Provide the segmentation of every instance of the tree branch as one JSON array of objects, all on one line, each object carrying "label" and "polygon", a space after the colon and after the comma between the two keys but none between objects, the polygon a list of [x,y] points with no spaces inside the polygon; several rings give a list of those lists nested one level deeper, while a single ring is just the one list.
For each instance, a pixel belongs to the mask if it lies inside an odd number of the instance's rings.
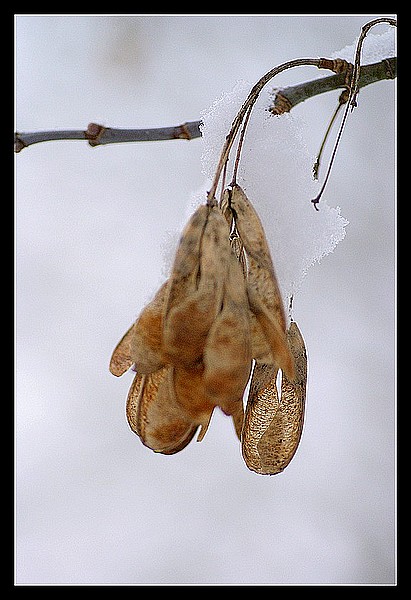
[{"label": "tree branch", "polygon": [[[15,152],[19,152],[24,148],[39,142],[62,140],[87,140],[91,147],[114,143],[149,141],[160,141],[178,139],[184,139],[189,140],[201,137],[200,125],[202,121],[190,121],[177,126],[160,128],[142,129],[119,129],[106,127],[93,123],[89,124],[85,131],[81,130],[44,131],[25,133],[15,133]],[[341,88],[347,89],[347,70],[342,72],[326,77],[276,90],[273,104],[268,110],[274,114],[281,114],[289,111],[300,103],[317,95]],[[379,81],[397,78],[397,58],[389,58],[376,63],[362,66],[358,86],[361,88]]]},{"label": "tree branch", "polygon": [[[275,90],[276,94],[273,104],[268,110],[274,114],[281,114],[290,110],[300,103],[317,95],[338,89],[350,87],[347,83],[348,79],[346,70],[337,74],[281,89]],[[358,86],[361,88],[379,81],[393,79],[397,77],[397,57],[385,59],[377,63],[361,66],[360,76]]]}]

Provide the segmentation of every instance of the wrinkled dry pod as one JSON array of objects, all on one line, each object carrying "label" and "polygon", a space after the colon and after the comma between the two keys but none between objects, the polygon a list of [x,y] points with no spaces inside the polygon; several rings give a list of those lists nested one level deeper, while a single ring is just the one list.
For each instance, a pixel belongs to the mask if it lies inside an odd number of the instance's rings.
[{"label": "wrinkled dry pod", "polygon": [[[118,377],[132,367],[136,374],[128,395],[126,410],[129,425],[145,445],[157,452],[168,454],[179,452],[192,440],[199,429],[197,440],[202,440],[208,428],[213,411],[217,407],[232,418],[246,464],[252,470],[261,474],[274,474],[283,470],[294,455],[302,433],[307,372],[304,342],[295,321],[286,332],[286,319],[270,253],[261,222],[252,204],[237,184],[225,190],[220,207],[215,203],[200,206],[192,215],[182,233],[169,277],[117,345],[111,358],[110,371]],[[244,414],[244,393],[251,375],[250,389]],[[277,376],[280,369],[282,373],[281,394],[277,390]]]}]

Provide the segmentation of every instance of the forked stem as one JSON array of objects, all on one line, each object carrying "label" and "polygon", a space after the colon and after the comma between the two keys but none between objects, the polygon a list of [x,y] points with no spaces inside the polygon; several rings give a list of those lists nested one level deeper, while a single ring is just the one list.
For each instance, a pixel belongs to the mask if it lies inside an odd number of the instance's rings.
[{"label": "forked stem", "polygon": [[[233,176],[233,182],[235,182],[242,145],[252,109],[264,86],[279,73],[298,66],[314,66],[318,68],[327,68],[322,59],[303,58],[285,62],[267,72],[252,88],[247,98],[238,112],[232,124],[223,146],[212,185],[207,195],[207,205],[214,205],[216,201],[215,196],[223,169],[225,170],[231,149],[241,126],[243,125],[235,161]],[[349,88],[349,95],[343,117],[328,167],[324,182],[319,193],[315,199],[311,200],[317,210],[317,205],[324,190],[328,180],[350,107],[353,108],[356,104],[356,96],[358,92],[358,85],[360,74],[360,58],[363,41],[370,29],[374,26],[381,23],[387,23],[392,26],[397,26],[396,19],[382,17],[369,22],[363,26],[357,44],[355,56],[355,62]],[[327,131],[326,138],[339,109],[340,105],[334,115]]]},{"label": "forked stem", "polygon": [[222,150],[212,185],[207,195],[207,204],[211,204],[215,202],[215,196],[222,171],[228,159],[230,151],[240,128],[245,118],[247,117],[247,121],[253,107],[260,93],[265,85],[274,77],[283,71],[299,66],[314,66],[318,68],[324,68],[321,64],[320,59],[296,59],[282,64],[272,69],[260,78],[260,80],[254,85],[245,101],[233,121]]},{"label": "forked stem", "polygon": [[360,66],[362,46],[365,38],[367,34],[372,27],[381,23],[387,23],[392,26],[396,26],[397,22],[395,19],[382,17],[383,18],[378,18],[367,23],[363,26],[357,43],[355,55],[355,61],[349,88],[349,94],[339,131],[335,143],[328,167],[324,181],[318,194],[315,198],[311,200],[316,210],[319,210],[317,206],[324,191],[328,181],[335,158],[338,147],[346,122],[350,108],[351,108],[351,112],[356,106],[356,98],[358,94],[358,85],[360,74]]}]

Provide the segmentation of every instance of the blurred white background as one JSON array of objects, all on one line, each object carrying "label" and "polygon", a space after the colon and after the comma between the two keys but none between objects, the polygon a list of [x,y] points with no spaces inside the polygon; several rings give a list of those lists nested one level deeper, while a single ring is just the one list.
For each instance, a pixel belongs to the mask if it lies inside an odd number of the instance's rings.
[{"label": "blurred white background", "polygon": [[[216,412],[206,438],[174,456],[157,455],[142,445],[127,425],[124,406],[132,372],[118,379],[109,374],[108,363],[114,346],[162,279],[164,231],[180,226],[190,195],[203,185],[201,139],[113,145],[91,148],[82,141],[47,142],[23,150],[16,158],[16,584],[392,584],[395,580],[395,81],[384,81],[361,90],[357,111],[350,115],[326,192],[328,205],[341,207],[342,215],[349,220],[346,237],[331,255],[311,269],[294,303],[294,314],[305,337],[309,358],[309,379],[305,428],[298,452],[285,472],[271,478],[247,471],[230,419]],[[293,58],[327,56],[355,41],[364,23],[381,15],[359,15],[23,16],[16,17],[16,130],[23,131],[54,129],[85,129],[91,121],[114,127],[162,127],[195,119],[238,80],[257,81],[268,69]],[[315,155],[338,98],[338,91],[313,98],[294,110],[305,122],[305,142]],[[276,87],[323,76],[317,70],[301,68],[277,77]]]}]

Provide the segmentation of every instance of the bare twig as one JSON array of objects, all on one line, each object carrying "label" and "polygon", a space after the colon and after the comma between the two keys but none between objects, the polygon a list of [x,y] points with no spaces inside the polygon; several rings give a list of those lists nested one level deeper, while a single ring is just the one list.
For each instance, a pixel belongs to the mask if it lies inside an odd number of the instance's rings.
[{"label": "bare twig", "polygon": [[[37,143],[49,141],[64,140],[87,140],[90,146],[96,146],[115,143],[184,139],[188,140],[201,137],[200,121],[191,121],[177,126],[145,129],[127,129],[111,128],[91,123],[86,130],[43,131],[22,133],[15,133],[15,152],[19,152],[24,148]],[[332,76],[322,78],[277,90],[273,103],[269,110],[274,114],[280,114],[290,110],[300,103],[317,95],[346,87],[346,76],[343,72]],[[397,58],[389,58],[376,63],[361,67],[361,71],[358,83],[359,88],[366,86],[379,81],[396,78],[397,72]]]},{"label": "bare twig", "polygon": [[[268,110],[274,114],[281,114],[289,111],[300,103],[317,95],[338,89],[347,87],[346,72],[341,73],[322,78],[281,89],[274,90],[275,96],[273,104]],[[377,63],[362,66],[358,87],[361,88],[379,81],[393,79],[397,77],[397,57],[384,59]]]},{"label": "bare twig", "polygon": [[348,115],[349,110],[353,110],[357,105],[356,101],[360,87],[360,74],[363,69],[360,62],[362,46],[365,38],[368,32],[372,27],[381,23],[385,23],[396,27],[397,21],[394,19],[382,17],[371,21],[364,25],[357,43],[354,63],[348,87],[348,96],[346,100],[346,106],[331,156],[326,174],[320,191],[315,198],[311,200],[316,210],[318,210],[318,204],[327,184],[335,158],[336,154]]},{"label": "bare twig", "polygon": [[202,136],[199,127],[201,121],[192,121],[177,126],[160,128],[140,129],[121,129],[105,127],[95,123],[90,123],[85,131],[81,130],[43,131],[28,133],[15,133],[15,152],[19,152],[24,148],[36,143],[59,140],[87,140],[91,147],[113,143],[147,141],[159,141],[175,139],[184,139],[188,140]]}]

